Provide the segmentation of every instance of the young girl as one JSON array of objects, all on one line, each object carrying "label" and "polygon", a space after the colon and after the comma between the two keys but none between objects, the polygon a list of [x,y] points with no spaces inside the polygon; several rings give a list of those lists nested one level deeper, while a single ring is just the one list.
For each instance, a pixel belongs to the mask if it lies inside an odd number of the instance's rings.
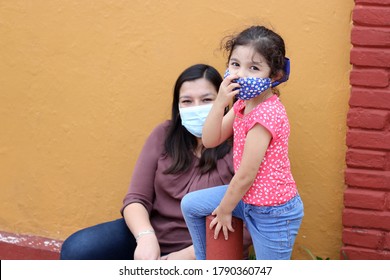
[{"label": "young girl", "polygon": [[[235,173],[229,185],[197,191],[186,195],[182,200],[181,207],[192,238],[197,259],[205,259],[205,217],[211,214],[215,217],[210,224],[210,229],[214,228],[214,239],[222,231],[224,237],[227,241],[229,231],[234,231],[231,224],[232,216],[240,218],[245,222],[251,236],[257,259],[290,259],[295,239],[303,217],[303,204],[298,194],[296,185],[291,173],[288,155],[288,142],[290,128],[285,109],[278,97],[278,92],[274,87],[288,79],[289,71],[289,61],[285,56],[285,47],[283,39],[276,33],[262,26],[253,26],[226,41],[224,47],[228,54],[228,68],[216,99],[204,125],[202,139],[205,147],[214,147],[223,142],[233,134],[234,139],[233,152]],[[224,109],[235,97],[239,99],[224,117]]]}]

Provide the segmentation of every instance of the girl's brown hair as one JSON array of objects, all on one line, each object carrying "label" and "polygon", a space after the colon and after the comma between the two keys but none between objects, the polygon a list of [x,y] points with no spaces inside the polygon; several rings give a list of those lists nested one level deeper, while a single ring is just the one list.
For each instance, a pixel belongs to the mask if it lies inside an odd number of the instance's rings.
[{"label": "girl's brown hair", "polygon": [[236,35],[226,37],[222,40],[221,44],[221,48],[228,53],[228,61],[230,60],[233,50],[238,46],[251,46],[260,54],[265,58],[267,63],[271,69],[270,78],[274,77],[283,72],[285,64],[285,46],[284,41],[280,35],[269,29],[263,26],[253,26],[248,28]]}]

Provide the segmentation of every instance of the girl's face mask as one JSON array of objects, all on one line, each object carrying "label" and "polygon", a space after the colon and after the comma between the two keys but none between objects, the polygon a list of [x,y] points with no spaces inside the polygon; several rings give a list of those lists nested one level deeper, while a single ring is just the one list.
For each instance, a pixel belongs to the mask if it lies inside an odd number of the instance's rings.
[{"label": "girl's face mask", "polygon": [[196,106],[181,108],[179,106],[179,111],[182,122],[182,124],[190,133],[199,138],[203,137],[202,136],[202,131],[204,123],[211,109],[212,105],[213,104],[209,104],[205,105]]},{"label": "girl's face mask", "polygon": [[[271,87],[271,79],[269,78],[260,78],[250,77],[246,77],[244,78],[240,78],[232,81],[239,84],[240,84],[239,93],[235,96],[238,98],[244,100],[248,100],[258,96],[263,92],[269,88]],[[229,69],[227,69],[225,73],[224,78],[225,78],[229,75],[230,75]]]},{"label": "girl's face mask", "polygon": [[[285,58],[284,75],[281,79],[273,82],[270,78],[258,78],[252,77],[240,78],[233,81],[234,82],[240,84],[239,92],[236,97],[243,100],[248,100],[258,96],[267,89],[271,87],[275,87],[280,84],[288,80],[290,72],[290,60],[287,58]],[[231,74],[230,73],[228,68],[225,73],[224,78]]]}]

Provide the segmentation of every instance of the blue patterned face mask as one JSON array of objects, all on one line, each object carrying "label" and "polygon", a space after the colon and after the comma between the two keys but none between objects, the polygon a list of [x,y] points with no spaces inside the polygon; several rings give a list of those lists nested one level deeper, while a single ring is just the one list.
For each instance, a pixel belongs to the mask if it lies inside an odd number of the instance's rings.
[{"label": "blue patterned face mask", "polygon": [[[258,96],[263,92],[269,88],[271,87],[271,79],[269,78],[260,78],[251,77],[247,77],[243,78],[240,78],[232,81],[239,84],[240,85],[239,92],[236,96],[238,98],[244,100],[248,100]],[[224,78],[226,78],[230,73],[228,69],[227,69],[225,73]]]},{"label": "blue patterned face mask", "polygon": [[208,105],[193,106],[191,107],[179,108],[179,111],[182,122],[182,124],[190,133],[199,138],[203,137],[202,136],[202,131],[204,123],[211,109],[212,105],[213,104],[206,104]]},{"label": "blue patterned face mask", "polygon": [[[258,96],[267,89],[271,87],[275,87],[280,84],[288,80],[290,71],[290,62],[288,58],[285,58],[284,76],[280,79],[276,81],[272,82],[270,78],[258,78],[252,77],[240,78],[232,81],[239,84],[240,84],[239,92],[236,97],[243,100],[248,100]],[[231,74],[230,73],[228,68],[225,73],[224,78]]]}]

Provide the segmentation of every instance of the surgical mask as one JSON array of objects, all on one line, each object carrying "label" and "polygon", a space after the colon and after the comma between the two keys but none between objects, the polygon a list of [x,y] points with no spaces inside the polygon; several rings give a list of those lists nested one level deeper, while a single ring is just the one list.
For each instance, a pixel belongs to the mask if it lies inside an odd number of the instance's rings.
[{"label": "surgical mask", "polygon": [[202,137],[202,131],[204,123],[212,107],[212,104],[208,104],[206,105],[194,106],[182,108],[179,108],[180,116],[182,121],[182,125],[192,134],[197,137],[200,138]]},{"label": "surgical mask", "polygon": [[[284,75],[281,79],[273,82],[270,78],[260,78],[250,77],[240,78],[232,81],[239,84],[240,84],[239,92],[236,96],[240,99],[244,100],[248,100],[258,96],[267,89],[271,87],[275,87],[284,82],[288,80],[290,72],[290,60],[287,58],[285,58]],[[230,73],[228,68],[225,73],[224,78],[231,74]]]}]

